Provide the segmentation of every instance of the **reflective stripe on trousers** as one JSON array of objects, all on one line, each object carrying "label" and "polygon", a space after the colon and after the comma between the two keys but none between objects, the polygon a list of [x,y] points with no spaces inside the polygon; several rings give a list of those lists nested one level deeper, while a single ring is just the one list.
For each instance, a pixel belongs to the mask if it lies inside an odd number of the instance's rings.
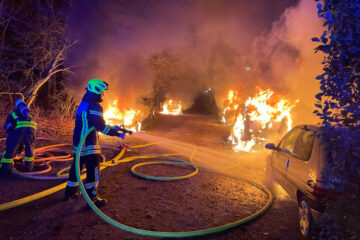
[{"label": "reflective stripe on trousers", "polygon": [[67,181],[67,186],[72,187],[74,187],[78,186],[78,182]]}]

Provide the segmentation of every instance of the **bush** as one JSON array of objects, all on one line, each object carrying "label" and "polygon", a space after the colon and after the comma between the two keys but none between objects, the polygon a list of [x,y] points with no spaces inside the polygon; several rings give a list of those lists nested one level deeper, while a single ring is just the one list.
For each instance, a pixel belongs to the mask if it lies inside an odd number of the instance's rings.
[{"label": "bush", "polygon": [[200,114],[209,115],[217,117],[219,116],[219,110],[216,104],[215,98],[213,90],[210,89],[200,94],[194,99],[194,103],[193,104],[190,108],[184,111],[184,113],[195,113]]},{"label": "bush", "polygon": [[[360,48],[360,0],[316,0],[319,17],[324,19],[324,24],[327,28],[320,38],[313,38],[312,40],[321,44],[314,50],[322,52],[326,55],[323,62],[323,73],[316,78],[320,81],[321,92],[316,95],[317,100],[315,105],[318,109],[313,112],[322,119],[323,142],[328,146],[326,158],[327,165],[323,173],[325,178],[332,179],[333,185],[344,188],[344,195],[333,199],[327,199],[325,211],[320,218],[315,236],[318,239],[359,239],[360,197],[360,98],[360,62],[359,58]],[[342,179],[346,181],[336,181]]]}]

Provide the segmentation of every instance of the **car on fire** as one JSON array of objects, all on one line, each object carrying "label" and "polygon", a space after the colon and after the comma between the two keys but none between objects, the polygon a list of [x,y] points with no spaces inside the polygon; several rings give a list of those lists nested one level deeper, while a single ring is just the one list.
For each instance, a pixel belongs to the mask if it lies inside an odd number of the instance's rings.
[{"label": "car on fire", "polygon": [[266,169],[267,178],[271,177],[282,186],[292,199],[298,203],[300,232],[305,239],[310,239],[311,231],[314,222],[323,208],[322,199],[326,196],[333,193],[334,188],[333,184],[322,175],[322,170],[325,165],[325,148],[321,141],[318,133],[320,133],[319,127],[311,125],[299,125],[290,130],[281,140],[278,145],[271,143],[266,144],[265,148],[273,151],[269,156]]}]

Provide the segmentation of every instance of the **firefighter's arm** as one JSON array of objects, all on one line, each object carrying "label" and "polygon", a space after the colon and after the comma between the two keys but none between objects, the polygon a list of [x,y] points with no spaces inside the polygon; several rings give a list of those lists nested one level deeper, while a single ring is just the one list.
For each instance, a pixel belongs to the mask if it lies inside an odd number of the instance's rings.
[{"label": "firefighter's arm", "polygon": [[13,113],[8,116],[6,121],[4,127],[7,133],[11,132],[13,129],[14,131],[14,129],[16,125],[16,121],[14,117],[13,118]]},{"label": "firefighter's arm", "polygon": [[106,124],[103,117],[103,110],[101,106],[93,106],[89,108],[89,120],[98,132],[102,132],[104,134],[111,136],[119,136],[120,138],[118,131],[109,125],[106,125]]}]

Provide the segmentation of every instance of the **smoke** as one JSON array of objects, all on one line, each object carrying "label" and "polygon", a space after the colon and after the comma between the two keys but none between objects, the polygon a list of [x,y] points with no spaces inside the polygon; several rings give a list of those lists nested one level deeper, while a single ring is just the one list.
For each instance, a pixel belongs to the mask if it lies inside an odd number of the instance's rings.
[{"label": "smoke", "polygon": [[[92,1],[79,0],[75,3],[71,15],[69,32],[79,39],[79,43],[70,54],[68,64],[72,65],[77,74],[72,81],[77,90],[84,88],[89,79],[100,78],[110,82],[110,90],[105,97],[106,102],[118,98],[124,105],[139,106],[139,98],[151,93],[154,73],[148,62],[151,55],[167,50],[183,64],[177,80],[171,83],[171,87],[167,97],[181,99],[188,107],[196,95],[210,87],[214,89],[219,107],[229,89],[243,89],[244,100],[251,95],[256,85],[263,88],[269,87],[294,101],[299,98],[300,102],[296,108],[295,122],[310,121],[314,96],[319,89],[314,77],[321,72],[321,56],[312,54],[315,46],[310,39],[322,33],[321,22],[317,18],[314,0],[272,0],[241,1],[235,0],[195,0],[191,1],[163,0],[122,0]],[[75,91],[81,96],[81,91]]]},{"label": "smoke", "polygon": [[314,109],[315,94],[320,91],[318,82],[314,78],[321,73],[322,69],[321,63],[323,56],[321,53],[314,54],[314,48],[318,45],[310,40],[315,36],[319,36],[324,30],[322,23],[317,17],[316,5],[315,1],[309,0],[301,0],[296,6],[286,9],[279,21],[275,22],[271,32],[263,38],[257,39],[253,56],[251,57],[255,57],[254,64],[257,68],[258,80],[257,84],[269,87],[293,100],[298,99],[300,100],[295,109],[294,119],[296,124],[307,123],[315,123],[318,121],[312,113]]}]

